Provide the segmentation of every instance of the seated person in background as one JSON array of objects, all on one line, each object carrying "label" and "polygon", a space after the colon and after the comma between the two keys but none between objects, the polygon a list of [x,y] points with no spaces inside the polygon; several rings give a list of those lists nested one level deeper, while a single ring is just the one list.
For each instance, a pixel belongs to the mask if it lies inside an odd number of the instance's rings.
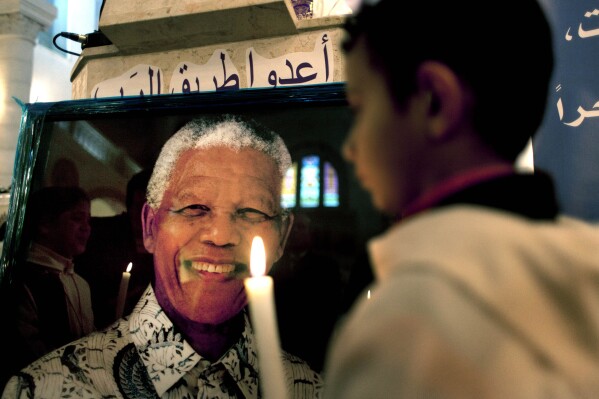
[{"label": "seated person in background", "polygon": [[280,329],[281,344],[283,348],[307,361],[316,371],[321,371],[328,342],[341,311],[342,289],[342,282],[339,262],[335,258],[314,250],[312,222],[306,214],[298,213],[294,215],[293,226],[283,256],[272,268],[270,274],[273,277],[277,311],[277,318]]},{"label": "seated person in background", "polygon": [[83,252],[90,234],[90,201],[86,193],[79,187],[47,187],[31,194],[26,209],[24,232],[24,238],[30,239],[30,245],[25,262],[15,265],[14,279],[9,287],[7,300],[11,307],[8,318],[4,322],[4,328],[11,340],[5,343],[3,363],[14,372],[52,350],[94,331],[94,321],[89,287],[86,281],[74,271],[73,257]]},{"label": "seated person in background", "polygon": [[85,252],[76,258],[78,273],[90,283],[96,325],[99,330],[108,326],[116,320],[115,309],[122,274],[130,262],[132,263],[131,277],[124,310],[124,314],[129,314],[153,278],[153,262],[152,255],[144,248],[141,217],[141,210],[145,201],[146,189],[152,171],[151,168],[140,171],[127,182],[126,197],[126,211],[114,216],[106,217],[91,217],[92,232]]},{"label": "seated person in background", "polygon": [[[251,245],[255,235],[263,238],[267,257],[267,270],[281,257],[293,219],[281,206],[281,182],[291,160],[286,146],[278,135],[252,123],[228,116],[215,120],[192,120],[167,141],[158,158],[148,186],[147,204],[143,208],[143,230],[145,247],[154,255],[155,279],[145,292],[132,313],[103,331],[96,332],[44,357],[25,368],[6,385],[2,398],[33,397],[61,397],[259,398],[262,390],[259,379],[260,368],[255,340],[246,308],[248,302],[243,281],[248,276]],[[298,358],[283,351],[283,361],[290,399],[318,397],[322,387],[321,376]]]}]

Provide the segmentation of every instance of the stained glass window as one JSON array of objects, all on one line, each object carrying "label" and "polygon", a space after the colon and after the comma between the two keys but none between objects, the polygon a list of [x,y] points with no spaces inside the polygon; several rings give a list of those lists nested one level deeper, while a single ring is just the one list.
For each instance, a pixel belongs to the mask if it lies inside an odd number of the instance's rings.
[{"label": "stained glass window", "polygon": [[320,157],[316,155],[304,156],[301,161],[300,180],[300,199],[299,197],[300,206],[305,208],[318,207],[320,198]]},{"label": "stained glass window", "polygon": [[328,162],[324,162],[324,192],[323,205],[326,207],[339,207],[339,195],[338,176],[336,171],[332,164]]},{"label": "stained glass window", "polygon": [[283,179],[282,188],[282,195],[281,206],[284,208],[292,208],[296,206],[297,180],[297,162],[294,162],[291,167],[287,170],[286,174]]},{"label": "stained glass window", "polygon": [[339,186],[339,176],[333,164],[325,161],[321,163],[321,156],[312,154],[302,157],[300,162],[294,162],[287,172],[283,180],[282,185],[281,205],[285,208],[292,208],[298,206],[302,208],[333,207],[340,207]]}]

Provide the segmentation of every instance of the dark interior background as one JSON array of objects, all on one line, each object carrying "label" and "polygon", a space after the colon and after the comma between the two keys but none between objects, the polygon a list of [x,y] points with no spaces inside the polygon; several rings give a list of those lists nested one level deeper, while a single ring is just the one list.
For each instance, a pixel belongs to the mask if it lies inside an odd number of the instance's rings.
[{"label": "dark interior background", "polygon": [[[47,185],[78,184],[95,200],[105,201],[124,209],[127,182],[138,171],[152,166],[164,142],[187,121],[199,115],[231,113],[249,117],[280,134],[288,145],[293,161],[299,161],[303,155],[316,153],[335,167],[339,178],[340,207],[294,208],[297,220],[286,254],[273,268],[282,345],[286,349],[310,360],[315,368],[320,369],[326,345],[336,323],[372,278],[365,251],[366,241],[384,228],[387,221],[372,208],[368,194],[360,188],[351,169],[341,157],[340,150],[351,121],[351,116],[344,99],[343,85],[333,84],[299,89],[274,89],[148,98],[83,101],[29,105],[23,124],[17,158],[18,181],[11,194],[7,233],[2,261],[3,283],[10,279],[10,270],[25,253],[28,243],[21,240],[21,230],[28,193]],[[119,282],[122,265],[114,273],[113,281]],[[300,262],[298,253],[303,255],[309,249],[310,256]],[[305,230],[305,221],[309,221],[309,229]],[[100,276],[103,271],[97,270],[95,275]]]}]

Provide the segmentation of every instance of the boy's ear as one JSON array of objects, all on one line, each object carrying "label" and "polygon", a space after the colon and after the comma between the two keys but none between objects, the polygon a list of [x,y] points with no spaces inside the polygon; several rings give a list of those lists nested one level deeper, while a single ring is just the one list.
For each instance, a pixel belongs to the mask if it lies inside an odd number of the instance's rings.
[{"label": "boy's ear", "polygon": [[155,227],[156,220],[156,216],[154,210],[145,202],[142,209],[142,222],[143,238],[144,246],[149,253],[154,253],[156,239],[155,235],[156,225]]},{"label": "boy's ear", "polygon": [[417,80],[419,89],[428,111],[429,135],[431,139],[437,140],[446,138],[452,133],[457,125],[463,122],[463,119],[468,112],[467,108],[469,105],[467,92],[457,76],[449,67],[442,63],[435,61],[425,61],[419,67],[417,73]]}]

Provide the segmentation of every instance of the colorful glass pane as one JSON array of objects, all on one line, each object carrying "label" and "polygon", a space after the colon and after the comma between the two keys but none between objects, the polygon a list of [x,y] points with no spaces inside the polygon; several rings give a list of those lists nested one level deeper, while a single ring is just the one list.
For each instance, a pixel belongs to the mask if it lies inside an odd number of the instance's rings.
[{"label": "colorful glass pane", "polygon": [[290,168],[287,171],[283,179],[282,185],[281,206],[284,208],[292,208],[296,206],[296,198],[297,176],[297,162],[294,162]]},{"label": "colorful glass pane", "polygon": [[324,192],[323,205],[326,207],[339,207],[339,196],[338,175],[334,167],[328,162],[324,162]]},{"label": "colorful glass pane", "polygon": [[319,206],[320,192],[320,157],[315,155],[311,155],[303,157],[301,162],[300,183],[300,207],[310,208]]}]

